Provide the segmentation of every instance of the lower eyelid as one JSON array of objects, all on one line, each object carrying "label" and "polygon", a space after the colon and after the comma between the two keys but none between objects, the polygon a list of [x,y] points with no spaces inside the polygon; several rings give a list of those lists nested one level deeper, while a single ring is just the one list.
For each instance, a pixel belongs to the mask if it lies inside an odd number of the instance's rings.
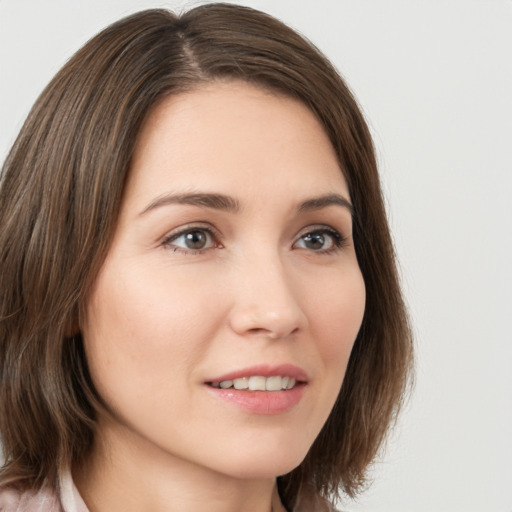
[{"label": "lower eyelid", "polygon": [[311,248],[301,247],[300,249],[308,250],[314,253],[321,254],[327,254],[335,251],[342,248],[344,246],[347,239],[338,231],[332,228],[322,226],[314,227],[309,229],[298,237],[294,245],[296,244],[305,237],[309,235],[320,234],[330,237],[332,246],[324,249],[320,249],[316,250]]},{"label": "lower eyelid", "polygon": [[[188,226],[176,232],[166,235],[162,240],[161,245],[167,248],[171,248],[176,251],[193,252],[198,252],[206,250],[220,245],[217,237],[213,230],[209,228],[201,226]],[[207,234],[208,237],[211,241],[211,245],[207,247],[199,249],[195,249],[177,246],[172,243],[181,237],[195,231],[201,231]]]},{"label": "lower eyelid", "polygon": [[[164,248],[169,249],[175,252],[193,253],[197,254],[210,249],[223,247],[218,236],[214,230],[209,227],[204,226],[190,225],[183,228],[176,232],[165,235],[160,243]],[[308,230],[302,233],[296,240],[295,244],[306,236],[319,233],[331,237],[333,246],[326,249],[318,249],[317,251],[307,248],[304,249],[320,254],[334,251],[343,247],[348,242],[349,238],[345,236],[335,228],[324,226],[311,226]],[[195,231],[201,231],[207,234],[209,241],[206,247],[198,249],[183,247],[172,243],[184,235]]]}]

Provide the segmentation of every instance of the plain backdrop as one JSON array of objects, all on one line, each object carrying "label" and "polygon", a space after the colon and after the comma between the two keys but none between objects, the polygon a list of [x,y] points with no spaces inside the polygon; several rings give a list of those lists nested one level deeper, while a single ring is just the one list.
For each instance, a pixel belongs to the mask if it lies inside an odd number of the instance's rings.
[{"label": "plain backdrop", "polygon": [[[417,353],[416,388],[396,430],[372,471],[374,485],[356,501],[344,501],[343,509],[352,512],[512,512],[512,206],[512,0],[272,0],[255,0],[238,2],[270,12],[306,35],[331,58],[356,93],[374,133],[391,224],[401,265],[402,277],[416,335]],[[0,161],[5,155],[37,95],[70,55],[100,29],[128,13],[151,7],[189,8],[202,2],[131,0],[0,0]]]}]

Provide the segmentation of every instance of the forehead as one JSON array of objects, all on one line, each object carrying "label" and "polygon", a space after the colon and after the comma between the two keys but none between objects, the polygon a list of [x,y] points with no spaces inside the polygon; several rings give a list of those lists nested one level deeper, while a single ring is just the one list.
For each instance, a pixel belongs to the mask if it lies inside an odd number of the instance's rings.
[{"label": "forehead", "polygon": [[232,82],[213,83],[190,92],[170,96],[161,101],[150,114],[139,135],[133,157],[126,190],[127,195],[146,196],[167,190],[200,188],[205,191],[241,194],[252,189],[271,190],[285,185],[291,193],[307,190],[309,195],[325,193],[327,189],[335,189],[348,197],[348,191],[335,152],[323,127],[311,110],[295,99],[238,81]]}]

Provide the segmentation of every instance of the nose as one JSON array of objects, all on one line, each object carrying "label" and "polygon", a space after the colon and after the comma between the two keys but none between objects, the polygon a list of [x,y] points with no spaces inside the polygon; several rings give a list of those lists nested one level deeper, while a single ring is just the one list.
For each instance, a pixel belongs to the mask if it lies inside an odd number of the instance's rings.
[{"label": "nose", "polygon": [[292,277],[293,272],[288,272],[278,256],[272,258],[261,258],[256,262],[253,258],[237,268],[234,278],[234,290],[233,303],[229,319],[231,327],[237,334],[244,336],[260,335],[273,339],[280,339],[285,338],[306,328],[308,323],[306,314],[302,306],[300,287],[296,277]]}]

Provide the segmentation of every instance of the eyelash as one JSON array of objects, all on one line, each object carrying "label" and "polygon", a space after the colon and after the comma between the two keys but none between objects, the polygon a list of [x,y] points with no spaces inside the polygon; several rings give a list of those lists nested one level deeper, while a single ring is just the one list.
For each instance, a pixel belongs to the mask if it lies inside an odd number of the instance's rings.
[{"label": "eyelash", "polygon": [[[171,233],[162,240],[162,245],[174,253],[178,252],[185,254],[197,255],[213,248],[222,248],[222,244],[217,241],[219,237],[216,231],[209,227],[201,226],[188,226],[176,233]],[[332,248],[316,250],[305,248],[303,250],[309,250],[316,254],[327,255],[337,251],[346,245],[347,239],[335,229],[325,226],[316,226],[300,235],[294,245],[308,236],[323,235],[328,235],[332,241]],[[215,246],[198,249],[178,247],[172,243],[185,235],[197,232],[206,233],[208,238],[212,240]]]},{"label": "eyelash", "polygon": [[181,237],[196,232],[206,233],[209,238],[213,240],[214,244],[214,248],[220,248],[223,246],[215,240],[219,238],[219,236],[215,231],[209,227],[201,226],[188,226],[176,233],[172,233],[164,238],[162,245],[170,250],[174,253],[177,252],[185,254],[201,254],[213,247],[209,247],[202,249],[195,249],[178,247],[171,244]]},{"label": "eyelash", "polygon": [[326,226],[319,226],[312,229],[308,227],[308,231],[303,234],[299,236],[298,240],[293,244],[295,245],[298,241],[303,240],[308,236],[322,235],[323,236],[327,235],[331,238],[332,242],[332,246],[327,249],[322,249],[317,251],[310,249],[313,253],[327,255],[333,253],[337,251],[346,245],[347,239],[340,233],[336,230]]}]

